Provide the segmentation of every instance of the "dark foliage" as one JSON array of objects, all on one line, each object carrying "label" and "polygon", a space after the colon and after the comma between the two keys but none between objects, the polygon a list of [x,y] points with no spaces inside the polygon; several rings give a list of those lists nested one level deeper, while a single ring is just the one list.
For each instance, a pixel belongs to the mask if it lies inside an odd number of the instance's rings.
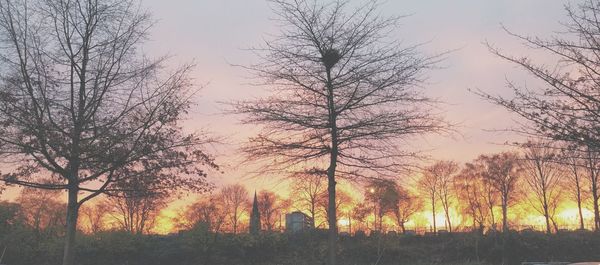
[{"label": "dark foliage", "polygon": [[[264,233],[254,237],[248,234],[213,234],[200,224],[191,230],[168,236],[146,235],[135,235],[125,232],[105,232],[92,235],[81,235],[76,254],[77,264],[86,265],[122,264],[135,265],[156,265],[163,264],[186,265],[198,264],[299,265],[324,264],[327,256],[327,233],[320,230],[299,234]],[[501,239],[493,234],[481,235],[474,233],[457,233],[437,236],[407,236],[399,235],[340,237],[338,255],[341,264],[394,264],[500,264],[502,259],[502,250]],[[525,232],[510,234],[509,255],[509,264],[519,264],[523,261],[579,261],[600,260],[600,236],[591,232],[566,232],[550,235],[538,232]],[[0,236],[0,246],[7,248],[3,263],[14,265],[39,265],[60,263],[62,256],[62,240],[58,237],[48,237],[38,240],[33,230],[23,226],[12,227],[11,231]]]}]

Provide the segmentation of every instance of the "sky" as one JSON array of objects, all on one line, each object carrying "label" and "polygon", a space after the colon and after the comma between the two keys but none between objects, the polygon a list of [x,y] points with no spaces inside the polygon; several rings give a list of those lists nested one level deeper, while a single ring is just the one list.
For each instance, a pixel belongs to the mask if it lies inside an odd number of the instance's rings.
[{"label": "sky", "polygon": [[[480,89],[491,93],[505,94],[509,91],[505,86],[506,79],[529,83],[530,78],[514,66],[492,55],[483,43],[488,42],[512,54],[519,55],[527,52],[520,43],[502,30],[502,25],[520,34],[548,37],[562,28],[560,22],[565,20],[564,1],[552,0],[499,0],[493,1],[471,0],[436,1],[432,0],[390,0],[382,2],[381,15],[407,15],[392,38],[400,40],[409,45],[423,42],[422,53],[432,55],[451,50],[438,69],[429,72],[425,93],[444,102],[440,107],[440,112],[449,121],[456,124],[456,133],[452,135],[421,138],[415,138],[415,146],[423,147],[435,159],[449,159],[465,163],[484,153],[493,153],[507,148],[501,143],[514,140],[514,134],[497,132],[515,124],[510,113],[481,99],[468,89]],[[184,124],[186,130],[207,130],[216,135],[223,137],[223,144],[212,150],[217,156],[217,162],[223,166],[224,174],[214,173],[212,181],[218,184],[243,183],[253,189],[287,190],[279,180],[270,178],[251,178],[247,176],[249,169],[238,165],[239,156],[235,154],[237,147],[257,130],[240,125],[238,117],[222,115],[224,106],[221,102],[254,97],[264,92],[259,88],[248,85],[250,73],[234,65],[245,65],[257,62],[257,58],[245,49],[259,45],[272,34],[278,35],[278,28],[272,20],[275,16],[267,0],[142,0],[142,7],[147,9],[157,21],[151,32],[150,41],[144,45],[144,52],[150,56],[171,55],[169,63],[172,67],[193,61],[196,65],[193,76],[196,83],[203,88],[196,104]],[[361,0],[351,1],[360,5]]]},{"label": "sky", "polygon": [[[560,22],[565,20],[564,1],[530,0],[504,0],[492,1],[470,0],[437,1],[431,0],[413,1],[403,0],[389,0],[382,3],[381,9],[382,15],[406,15],[394,36],[389,36],[408,44],[425,43],[421,51],[426,54],[435,54],[452,50],[440,65],[440,69],[430,71],[425,90],[427,94],[444,102],[440,107],[440,113],[457,126],[454,135],[417,138],[414,144],[427,150],[433,159],[450,159],[465,163],[484,153],[492,153],[508,148],[501,144],[515,139],[513,134],[497,131],[514,125],[514,117],[503,109],[484,101],[468,90],[477,89],[496,94],[505,94],[509,92],[505,85],[507,79],[522,82],[530,81],[528,76],[514,66],[491,54],[483,42],[488,42],[512,54],[521,55],[527,52],[519,42],[504,31],[502,26],[520,34],[547,37],[562,29]],[[192,61],[197,65],[194,74],[195,81],[204,87],[193,111],[185,125],[187,129],[207,129],[216,135],[225,136],[225,147],[218,148],[218,161],[224,166],[225,174],[216,176],[215,183],[234,183],[241,182],[255,188],[280,189],[278,180],[247,178],[247,168],[237,166],[237,159],[231,159],[236,147],[256,130],[239,124],[238,117],[221,115],[225,107],[221,102],[254,97],[261,94],[261,89],[248,85],[250,73],[234,65],[242,65],[256,62],[257,58],[245,49],[259,45],[272,34],[278,35],[278,28],[272,20],[275,16],[267,0],[143,0],[143,5],[158,20],[144,51],[150,55],[157,56],[167,54],[172,56],[170,63],[174,65]]]}]

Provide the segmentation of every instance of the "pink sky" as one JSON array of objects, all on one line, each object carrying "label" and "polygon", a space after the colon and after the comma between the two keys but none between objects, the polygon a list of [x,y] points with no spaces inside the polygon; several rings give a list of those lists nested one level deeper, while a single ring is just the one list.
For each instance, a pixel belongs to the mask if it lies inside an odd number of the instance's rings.
[{"label": "pink sky", "polygon": [[[456,49],[442,65],[443,69],[432,71],[426,93],[447,103],[441,107],[448,120],[460,124],[457,128],[460,134],[453,137],[431,137],[424,139],[415,139],[415,146],[431,149],[431,156],[436,159],[452,159],[461,162],[469,161],[482,153],[495,152],[505,148],[497,144],[511,139],[511,135],[486,130],[501,129],[511,126],[512,121],[509,113],[480,99],[469,92],[467,88],[476,88],[496,93],[507,93],[504,84],[506,77],[521,82],[529,81],[527,76],[511,65],[491,55],[482,43],[487,40],[514,54],[523,54],[524,50],[515,39],[508,36],[501,28],[501,23],[518,33],[541,36],[548,36],[561,29],[559,22],[565,20],[563,4],[567,1],[529,0],[506,0],[498,1],[464,0],[443,1],[437,0],[389,0],[383,4],[382,13],[390,15],[411,15],[403,19],[395,37],[409,44],[428,42],[423,48],[424,53],[436,53]],[[193,61],[197,63],[194,77],[198,84],[206,84],[189,120],[185,125],[187,129],[207,128],[217,135],[227,136],[228,144],[219,148],[219,162],[225,165],[225,174],[214,179],[218,183],[236,183],[246,174],[247,170],[237,165],[231,154],[239,142],[243,141],[254,130],[240,125],[235,117],[219,115],[223,106],[217,102],[251,97],[261,94],[261,89],[246,85],[248,73],[229,64],[249,64],[257,59],[242,49],[260,44],[270,34],[276,34],[277,30],[270,18],[274,17],[266,0],[145,0],[141,2],[158,20],[145,52],[151,56],[172,55],[171,63],[176,64]],[[255,188],[282,189],[275,180],[267,179],[244,179],[240,182]]]},{"label": "pink sky", "polygon": [[[438,159],[451,159],[463,162],[469,161],[481,153],[494,152],[505,148],[497,144],[511,139],[511,134],[488,131],[494,129],[501,129],[511,126],[512,121],[509,113],[480,99],[469,92],[467,88],[476,88],[497,93],[507,93],[504,84],[506,77],[519,81],[526,81],[527,77],[513,66],[490,54],[482,42],[487,40],[515,54],[522,54],[525,50],[502,30],[501,24],[520,33],[547,36],[560,29],[559,22],[564,20],[563,1],[530,0],[492,1],[470,0],[444,1],[421,1],[395,0],[384,3],[382,13],[392,15],[411,15],[403,19],[395,37],[409,44],[428,42],[422,49],[427,53],[435,53],[456,49],[441,66],[445,68],[431,72],[427,93],[446,102],[441,108],[448,120],[459,124],[457,130],[461,133],[453,137],[429,137],[425,139],[415,139],[415,145],[431,150],[432,157]],[[229,136],[230,145],[224,149],[230,151],[250,134],[251,128],[240,126],[235,117],[225,117],[219,114],[221,106],[216,102],[251,97],[261,94],[260,89],[245,85],[249,74],[243,70],[229,65],[253,63],[256,58],[242,48],[258,45],[270,34],[277,34],[277,29],[269,19],[274,17],[266,0],[215,0],[209,1],[179,0],[173,1],[150,0],[143,2],[159,20],[148,48],[150,54],[174,54],[173,63],[192,60],[197,63],[196,78],[199,83],[207,83],[188,127],[207,127],[215,133]],[[237,182],[247,172],[242,168],[235,167],[235,162],[217,182]],[[242,181],[253,186],[273,188],[274,181],[263,179]],[[220,161],[227,162],[231,161],[223,156]]]}]

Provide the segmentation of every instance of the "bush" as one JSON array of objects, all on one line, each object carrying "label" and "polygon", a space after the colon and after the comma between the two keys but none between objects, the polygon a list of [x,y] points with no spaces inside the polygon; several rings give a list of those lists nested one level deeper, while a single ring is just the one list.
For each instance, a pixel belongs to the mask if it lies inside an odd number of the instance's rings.
[{"label": "bush", "polygon": [[[82,265],[157,265],[162,264],[185,265],[211,264],[276,265],[304,265],[325,264],[327,252],[327,234],[323,231],[312,231],[298,234],[264,233],[257,236],[246,234],[235,235],[210,233],[206,228],[197,227],[189,231],[167,236],[149,235],[134,235],[120,231],[106,232],[93,235],[78,235],[76,261]],[[457,233],[440,236],[415,236],[389,235],[349,237],[341,237],[338,251],[339,263],[351,265],[374,264],[414,265],[419,264],[500,264],[503,256],[502,239],[500,234],[481,235],[474,233]],[[510,264],[519,264],[523,261],[565,261],[574,262],[594,260],[600,260],[600,236],[590,232],[573,232],[550,235],[534,232],[528,233],[513,233],[508,237],[507,254]],[[52,236],[40,235],[23,227],[13,227],[10,232],[2,235],[2,244],[8,246],[3,263],[14,265],[30,265],[61,264],[63,242],[60,236]]]}]

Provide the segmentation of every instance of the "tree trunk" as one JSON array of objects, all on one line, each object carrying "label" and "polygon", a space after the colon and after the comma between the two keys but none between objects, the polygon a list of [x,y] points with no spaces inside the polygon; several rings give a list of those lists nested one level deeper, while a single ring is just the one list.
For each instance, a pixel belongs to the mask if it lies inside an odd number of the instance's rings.
[{"label": "tree trunk", "polygon": [[594,215],[594,231],[599,231],[600,227],[600,210],[598,205],[599,199],[598,189],[597,184],[595,180],[595,178],[591,179],[593,180],[591,186],[593,203]]},{"label": "tree trunk", "polygon": [[596,173],[595,164],[592,158],[592,152],[588,146],[587,155],[588,153],[588,165],[590,180],[594,213],[594,231],[599,231],[600,227],[600,210],[598,204],[599,199],[597,177]]},{"label": "tree trunk", "polygon": [[546,232],[547,234],[551,234],[551,228],[549,212],[548,207],[549,207],[547,203],[546,195],[544,195],[543,202],[543,206],[544,214],[546,225]]},{"label": "tree trunk", "polygon": [[583,215],[582,210],[581,186],[580,181],[580,177],[577,170],[577,165],[573,163],[573,171],[575,183],[576,190],[576,200],[578,209],[579,219],[579,228],[580,230],[584,230],[585,228]]},{"label": "tree trunk", "polygon": [[312,220],[313,224],[313,228],[316,228],[316,225],[315,220],[316,222],[315,215],[316,217],[315,208],[315,203],[316,202],[312,201],[311,200],[310,213]]},{"label": "tree trunk", "polygon": [[497,230],[496,224],[495,220],[496,221],[494,213],[493,207],[491,204],[489,208],[490,211],[491,225],[494,230]]},{"label": "tree trunk", "polygon": [[352,235],[352,219],[350,215],[348,215],[348,231],[349,235]]},{"label": "tree trunk", "polygon": [[[237,218],[237,214],[235,214],[236,216],[234,216],[233,225],[233,233],[236,234],[237,234]],[[237,212],[237,209],[234,210]]]},{"label": "tree trunk", "polygon": [[508,258],[510,254],[509,251],[509,243],[508,245],[509,236],[510,234],[506,231],[503,230],[502,235],[502,264],[508,264]]},{"label": "tree trunk", "polygon": [[553,219],[555,218],[551,218],[551,221],[554,228],[556,232],[557,234],[559,230],[559,228],[558,223]]},{"label": "tree trunk", "polygon": [[580,230],[584,230],[585,228],[584,223],[584,219],[582,209],[582,205],[581,190],[579,182],[579,180],[577,177],[576,189],[577,188],[576,193],[577,191],[577,203],[579,218]]},{"label": "tree trunk", "polygon": [[432,197],[432,215],[433,229],[433,233],[435,234],[437,233],[436,222],[436,214],[435,203],[435,199],[436,198]]},{"label": "tree trunk", "polygon": [[547,234],[551,234],[551,227],[550,220],[547,209],[545,209],[544,218],[545,216],[546,228],[546,232]]},{"label": "tree trunk", "polygon": [[66,226],[66,236],[63,257],[63,265],[74,265],[74,249],[77,223],[79,206],[78,201],[78,190],[77,186],[71,186],[68,191],[67,215]]},{"label": "tree trunk", "polygon": [[328,245],[329,249],[328,253],[329,259],[329,265],[336,265],[337,238],[337,234],[336,201],[336,183],[335,176],[338,154],[338,138],[336,110],[334,99],[334,93],[331,78],[331,68],[327,67],[326,71],[327,77],[327,82],[328,98],[329,121],[331,140],[331,144],[330,163],[327,171],[328,181],[328,213],[329,235]]},{"label": "tree trunk", "polygon": [[375,203],[373,210],[374,208],[373,213],[374,218],[373,225],[373,229],[375,232],[378,228],[377,213],[377,207]]},{"label": "tree trunk", "polygon": [[599,230],[600,232],[600,209],[598,209],[598,192],[596,191],[594,195],[594,231],[598,232]]},{"label": "tree trunk", "polygon": [[507,233],[508,231],[508,227],[507,212],[508,204],[506,196],[508,195],[503,195],[502,202],[502,229],[503,233]]},{"label": "tree trunk", "polygon": [[336,197],[336,192],[335,169],[335,164],[333,163],[334,159],[332,154],[332,163],[328,172],[328,191],[329,195],[328,210],[329,240],[328,244],[329,250],[329,265],[336,265],[337,234],[336,211],[335,203]]},{"label": "tree trunk", "polygon": [[448,225],[448,231],[451,232],[452,232],[452,227],[450,218],[449,213],[449,209],[445,211],[446,217],[447,227]]}]

